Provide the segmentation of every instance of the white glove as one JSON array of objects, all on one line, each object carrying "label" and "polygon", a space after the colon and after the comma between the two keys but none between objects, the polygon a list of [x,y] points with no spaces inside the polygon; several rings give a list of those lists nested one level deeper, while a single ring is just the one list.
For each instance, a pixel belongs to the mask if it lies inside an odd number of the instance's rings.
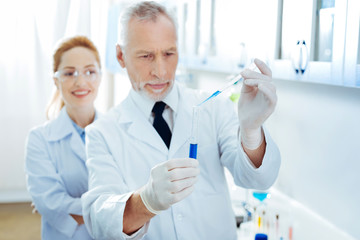
[{"label": "white glove", "polygon": [[244,147],[252,150],[258,148],[262,143],[264,139],[264,135],[261,126],[265,121],[274,111],[277,101],[276,88],[272,82],[272,72],[266,64],[258,59],[255,59],[254,62],[260,71],[260,73],[246,69],[241,73],[244,78],[244,80],[238,104],[238,114],[240,126],[241,141]]},{"label": "white glove", "polygon": [[144,186],[140,193],[141,198],[144,204],[149,211],[155,214],[159,214],[160,211],[168,209],[173,204],[182,200],[192,193],[194,189],[194,185],[197,180],[197,175],[199,174],[198,161],[191,158],[184,158],[180,159],[173,159],[157,165],[152,168],[148,183]]}]

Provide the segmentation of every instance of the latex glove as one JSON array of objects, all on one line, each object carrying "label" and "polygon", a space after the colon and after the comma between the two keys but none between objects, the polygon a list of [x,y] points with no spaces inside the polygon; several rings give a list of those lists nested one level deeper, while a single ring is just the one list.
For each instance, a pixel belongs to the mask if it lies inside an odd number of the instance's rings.
[{"label": "latex glove", "polygon": [[144,186],[140,193],[141,198],[144,204],[149,211],[155,214],[159,214],[160,211],[168,209],[173,204],[182,200],[192,193],[194,189],[194,184],[196,183],[198,174],[199,174],[198,161],[191,158],[184,158],[180,159],[173,159],[157,165],[152,168],[148,183]]},{"label": "latex glove", "polygon": [[238,113],[240,128],[241,139],[243,146],[249,149],[255,149],[259,147],[264,140],[264,136],[261,127],[265,121],[274,111],[277,101],[276,88],[272,82],[272,73],[269,67],[263,62],[255,58],[254,62],[260,71],[260,73],[246,69],[241,74],[244,78],[244,80],[238,104]]}]

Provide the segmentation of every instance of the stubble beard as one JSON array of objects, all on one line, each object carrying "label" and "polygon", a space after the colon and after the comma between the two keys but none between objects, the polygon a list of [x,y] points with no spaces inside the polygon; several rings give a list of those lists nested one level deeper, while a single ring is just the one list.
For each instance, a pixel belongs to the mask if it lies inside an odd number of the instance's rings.
[{"label": "stubble beard", "polygon": [[153,84],[158,84],[164,82],[168,82],[169,84],[166,90],[163,92],[156,93],[156,91],[150,92],[147,88],[146,90],[145,86],[147,83],[143,84],[136,84],[134,87],[135,91],[139,93],[139,94],[156,102],[161,101],[165,98],[172,89],[174,85],[174,80],[165,81],[153,80],[155,81],[148,82],[148,83]]}]

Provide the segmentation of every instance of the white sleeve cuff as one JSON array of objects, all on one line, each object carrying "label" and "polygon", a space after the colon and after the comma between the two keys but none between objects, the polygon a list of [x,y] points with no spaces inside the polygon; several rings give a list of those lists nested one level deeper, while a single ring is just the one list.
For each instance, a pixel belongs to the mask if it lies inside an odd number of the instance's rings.
[{"label": "white sleeve cuff", "polygon": [[149,221],[145,223],[144,226],[139,229],[139,230],[132,234],[130,236],[124,233],[123,234],[124,239],[131,240],[138,240],[142,239],[145,235],[147,233],[150,221]]},{"label": "white sleeve cuff", "polygon": [[[253,163],[248,156],[245,151],[242,143],[241,137],[240,126],[238,129],[238,133],[237,135],[239,144],[242,152],[250,166],[249,167],[254,169],[254,170],[258,169]],[[266,139],[263,127],[261,125],[261,136],[262,140],[261,140],[260,144],[262,144],[264,140],[266,143]]]}]

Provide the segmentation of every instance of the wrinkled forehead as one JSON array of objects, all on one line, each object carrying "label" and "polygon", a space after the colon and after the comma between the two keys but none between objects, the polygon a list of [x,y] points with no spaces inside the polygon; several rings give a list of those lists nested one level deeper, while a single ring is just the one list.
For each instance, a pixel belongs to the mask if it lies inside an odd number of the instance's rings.
[{"label": "wrinkled forehead", "polygon": [[130,20],[129,24],[128,35],[128,49],[132,49],[136,51],[150,49],[163,51],[167,49],[172,49],[177,48],[177,40],[176,29],[173,23],[169,18],[164,15],[160,15],[154,20],[143,20],[134,18]]}]

